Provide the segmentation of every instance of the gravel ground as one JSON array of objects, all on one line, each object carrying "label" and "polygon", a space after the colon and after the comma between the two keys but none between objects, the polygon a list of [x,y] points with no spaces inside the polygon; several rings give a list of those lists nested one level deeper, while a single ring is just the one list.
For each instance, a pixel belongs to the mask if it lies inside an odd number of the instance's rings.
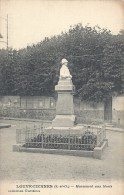
[{"label": "gravel ground", "polygon": [[1,120],[2,123],[7,123],[11,124],[11,128],[6,128],[0,129],[0,171],[0,179],[3,181],[7,180],[14,181],[26,181],[31,182],[47,180],[65,180],[76,181],[80,180],[85,182],[91,180],[98,181],[103,180],[107,181],[118,180],[122,180],[124,176],[124,172],[123,168],[124,162],[123,150],[124,146],[124,133],[115,132],[107,131],[107,137],[109,141],[109,145],[106,149],[103,155],[101,160],[91,158],[70,156],[47,154],[16,152],[12,152],[12,145],[16,143],[16,129],[25,127],[26,125],[31,126],[35,124],[40,124],[38,123],[31,122],[13,121]]}]

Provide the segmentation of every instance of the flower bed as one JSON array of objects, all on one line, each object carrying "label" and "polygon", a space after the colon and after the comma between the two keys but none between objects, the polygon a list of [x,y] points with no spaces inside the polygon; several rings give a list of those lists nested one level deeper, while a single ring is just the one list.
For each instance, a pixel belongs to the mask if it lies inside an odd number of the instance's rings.
[{"label": "flower bed", "polygon": [[41,133],[43,134],[39,134],[33,138],[27,139],[25,144],[23,144],[23,147],[30,148],[38,148],[51,149],[55,149],[78,150],[82,150],[93,151],[93,150],[97,144],[97,134],[96,136],[93,132],[87,131],[86,131],[81,135],[73,135],[69,134],[67,135],[51,134],[47,134]]}]

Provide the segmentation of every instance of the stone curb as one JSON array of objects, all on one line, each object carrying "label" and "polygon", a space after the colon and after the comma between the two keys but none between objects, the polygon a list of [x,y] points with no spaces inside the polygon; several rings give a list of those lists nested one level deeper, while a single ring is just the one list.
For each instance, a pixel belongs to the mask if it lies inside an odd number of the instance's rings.
[{"label": "stone curb", "polygon": [[56,149],[50,149],[34,148],[29,148],[21,147],[23,146],[18,144],[14,145],[13,146],[13,152],[22,152],[37,153],[51,154],[60,155],[68,155],[72,156],[87,157],[99,159],[101,159],[104,149],[108,146],[108,141],[109,140],[105,139],[101,147],[98,147],[94,148],[94,151],[89,151],[73,150],[64,150],[60,149],[62,150]]},{"label": "stone curb", "polygon": [[101,147],[96,147],[94,148],[94,152],[93,157],[97,159],[101,159],[102,157],[102,155],[106,147],[108,147],[108,139],[104,139],[104,141]]},{"label": "stone curb", "polygon": [[51,121],[45,120],[35,119],[21,118],[16,118],[4,117],[0,117],[0,119],[9,120],[21,121],[25,121],[36,122],[42,122],[51,123]]},{"label": "stone curb", "polygon": [[[9,120],[22,121],[36,122],[40,122],[51,123],[51,121],[45,120],[35,119],[21,118],[14,118],[4,117],[0,117],[0,119]],[[120,132],[124,133],[124,129],[120,128],[112,127],[106,127],[106,130],[109,131]],[[78,124],[79,126],[83,125],[87,125],[85,124]]]},{"label": "stone curb", "polygon": [[0,129],[3,128],[8,128],[12,126],[9,124],[0,124]]},{"label": "stone curb", "polygon": [[124,129],[120,128],[116,128],[114,127],[112,128],[106,127],[107,132],[108,131],[119,132],[124,133]]}]

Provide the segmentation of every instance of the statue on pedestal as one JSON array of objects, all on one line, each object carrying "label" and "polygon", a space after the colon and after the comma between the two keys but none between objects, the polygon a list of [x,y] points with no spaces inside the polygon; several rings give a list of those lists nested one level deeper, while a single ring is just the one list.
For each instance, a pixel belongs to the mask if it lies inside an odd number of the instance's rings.
[{"label": "statue on pedestal", "polygon": [[71,79],[72,79],[72,75],[71,75],[67,65],[68,63],[69,62],[65,59],[62,59],[62,63],[61,61],[62,66],[60,70],[60,75],[58,83],[55,87],[55,91],[57,92],[58,96],[56,106],[56,115],[54,120],[53,118],[52,125],[54,127],[73,127],[75,123],[74,107],[73,102],[73,98],[74,86]]},{"label": "statue on pedestal", "polygon": [[67,65],[68,63],[69,62],[65,59],[62,59],[62,63],[61,61],[62,66],[60,70],[60,79],[71,79],[72,77],[72,75],[71,75]]}]

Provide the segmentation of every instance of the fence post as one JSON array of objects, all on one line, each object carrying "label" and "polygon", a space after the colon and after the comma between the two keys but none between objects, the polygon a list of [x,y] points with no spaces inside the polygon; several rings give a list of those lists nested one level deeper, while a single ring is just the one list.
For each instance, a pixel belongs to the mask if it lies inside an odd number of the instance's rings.
[{"label": "fence post", "polygon": [[106,126],[105,125],[103,126],[104,132],[104,140],[106,137]]},{"label": "fence post", "polygon": [[44,130],[42,126],[42,149],[43,147],[43,130]]},{"label": "fence post", "polygon": [[20,130],[16,129],[16,142],[18,145],[20,138],[20,136],[19,131]]},{"label": "fence post", "polygon": [[28,137],[27,132],[27,125],[24,132],[25,134],[25,143]]},{"label": "fence post", "polygon": [[68,146],[68,150],[70,150],[70,131],[69,133],[69,139]]},{"label": "fence post", "polygon": [[99,144],[99,131],[97,126],[97,147]]}]

